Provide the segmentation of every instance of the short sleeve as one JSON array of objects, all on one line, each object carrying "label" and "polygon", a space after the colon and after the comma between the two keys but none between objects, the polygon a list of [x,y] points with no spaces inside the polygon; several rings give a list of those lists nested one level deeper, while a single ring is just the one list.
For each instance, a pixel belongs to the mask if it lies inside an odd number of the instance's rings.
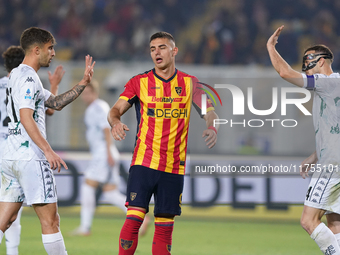
[{"label": "short sleeve", "polygon": [[303,82],[304,80],[304,85],[303,87],[309,90],[315,90],[315,85],[316,87],[315,80],[315,76],[313,75],[307,75],[303,73],[302,72]]},{"label": "short sleeve", "polygon": [[208,112],[214,110],[214,108],[211,100],[208,96],[204,90],[203,86],[196,77],[193,77],[192,80],[193,89],[192,92],[192,101],[195,108],[202,118],[204,116],[201,114],[202,104],[202,95],[205,94],[207,98],[206,103],[206,112]]},{"label": "short sleeve", "polygon": [[123,92],[120,96],[119,98],[124,100],[128,102],[129,104],[133,105],[137,98],[136,87],[136,83],[135,78],[133,78],[129,80],[124,87],[124,91]]},{"label": "short sleeve", "polygon": [[44,100],[47,101],[51,95],[52,93],[48,90],[44,89]]},{"label": "short sleeve", "polygon": [[20,85],[19,98],[19,109],[26,108],[28,108],[34,110],[35,108],[35,98],[37,91],[38,86],[37,85],[39,81],[33,76],[29,75],[29,72],[28,74],[21,77],[20,81],[21,87]]}]

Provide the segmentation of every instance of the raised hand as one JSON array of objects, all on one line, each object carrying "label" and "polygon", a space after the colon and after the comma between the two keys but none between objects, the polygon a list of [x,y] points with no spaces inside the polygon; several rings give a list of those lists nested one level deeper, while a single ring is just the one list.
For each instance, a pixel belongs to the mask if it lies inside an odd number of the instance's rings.
[{"label": "raised hand", "polygon": [[83,84],[86,85],[91,82],[93,76],[95,63],[97,62],[93,61],[92,56],[88,55],[85,58],[85,69],[83,78],[81,83],[79,84]]},{"label": "raised hand", "polygon": [[[53,74],[49,71],[48,72],[49,79],[51,86],[58,86],[62,79],[64,74],[65,74],[65,70],[64,70],[62,65],[58,65]],[[52,93],[54,94],[53,91]]]},{"label": "raised hand", "polygon": [[268,46],[275,46],[278,42],[278,38],[280,35],[284,27],[284,25],[283,25],[279,27],[268,40],[267,45]]}]

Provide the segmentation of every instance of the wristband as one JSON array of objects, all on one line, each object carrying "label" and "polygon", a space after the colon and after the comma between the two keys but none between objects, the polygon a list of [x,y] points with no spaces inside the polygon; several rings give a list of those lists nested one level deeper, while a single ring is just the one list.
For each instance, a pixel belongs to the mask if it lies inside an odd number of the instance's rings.
[{"label": "wristband", "polygon": [[214,126],[211,126],[207,128],[209,129],[213,130],[217,135],[217,130]]}]

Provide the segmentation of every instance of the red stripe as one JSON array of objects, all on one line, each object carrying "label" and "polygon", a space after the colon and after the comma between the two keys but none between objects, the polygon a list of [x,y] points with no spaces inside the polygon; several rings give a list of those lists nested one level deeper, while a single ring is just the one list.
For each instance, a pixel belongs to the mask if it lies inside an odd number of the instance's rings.
[{"label": "red stripe", "polygon": [[177,77],[177,79],[178,87],[182,87],[182,91],[180,96],[183,97],[187,96],[186,95],[186,84],[183,76],[182,74],[179,78],[179,73],[181,72],[178,72]]},{"label": "red stripe", "polygon": [[181,162],[180,155],[181,136],[182,135],[185,123],[185,119],[178,119],[178,125],[174,148],[173,156],[174,158],[174,162],[173,169],[172,173],[178,174],[179,172],[180,160]]},{"label": "red stripe", "polygon": [[147,117],[148,119],[148,132],[147,130],[145,145],[146,143],[146,149],[143,160],[142,164],[143,166],[150,167],[150,165],[153,154],[152,146],[153,142],[155,126],[155,118],[151,117]]},{"label": "red stripe", "polygon": [[169,138],[171,122],[171,119],[163,119],[163,125],[161,142],[160,151],[160,162],[158,170],[163,171],[165,171],[165,169],[167,165],[167,155]]},{"label": "red stripe", "polygon": [[148,73],[148,96],[156,96],[156,87],[155,78],[153,74],[153,72],[149,72],[151,73]]}]

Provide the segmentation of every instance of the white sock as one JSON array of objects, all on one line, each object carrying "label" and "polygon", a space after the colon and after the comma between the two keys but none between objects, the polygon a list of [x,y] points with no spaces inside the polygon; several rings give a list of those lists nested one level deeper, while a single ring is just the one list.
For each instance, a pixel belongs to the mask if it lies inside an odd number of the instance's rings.
[{"label": "white sock", "polygon": [[18,248],[20,241],[21,228],[20,221],[21,215],[23,208],[24,207],[21,207],[17,215],[17,218],[12,224],[5,232],[6,244],[7,255],[19,255]]},{"label": "white sock", "polygon": [[46,251],[48,255],[67,255],[67,252],[65,246],[63,237],[60,231],[59,233],[49,234],[45,234],[47,235],[42,234],[42,241],[44,245]]},{"label": "white sock", "polygon": [[96,201],[95,197],[96,193],[96,189],[93,187],[85,183],[83,183],[81,190],[81,229],[84,231],[90,231],[94,214],[96,207]]},{"label": "white sock", "polygon": [[340,248],[340,233],[336,233],[338,234],[335,234],[335,236],[337,240],[337,241]]},{"label": "white sock", "polygon": [[322,252],[326,255],[340,255],[340,249],[337,241],[335,236],[331,230],[323,223],[320,223],[315,229],[310,236],[317,244]]},{"label": "white sock", "polygon": [[4,234],[2,231],[2,230],[0,230],[0,245],[3,238]]},{"label": "white sock", "polygon": [[126,196],[123,195],[118,189],[114,189],[114,190],[105,191],[104,193],[105,199],[106,200],[110,202],[111,204],[115,205],[125,212],[127,212],[127,208],[125,206]]}]

